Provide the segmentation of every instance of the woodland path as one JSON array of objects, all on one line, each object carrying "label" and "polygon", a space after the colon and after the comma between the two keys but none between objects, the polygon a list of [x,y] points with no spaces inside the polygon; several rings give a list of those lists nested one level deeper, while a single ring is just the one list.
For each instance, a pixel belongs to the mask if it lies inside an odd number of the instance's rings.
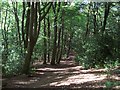
[{"label": "woodland path", "polygon": [[[117,76],[119,75],[113,73],[113,74],[109,76],[105,73],[107,72],[106,69],[88,69],[86,70],[81,66],[76,65],[74,61],[71,59],[66,59],[62,60],[60,65],[53,66],[49,65],[37,65],[36,64],[37,68],[35,72],[32,76],[29,77],[24,75],[16,76],[8,80],[7,83],[6,88],[47,88],[54,90],[53,89],[57,88],[56,90],[58,90],[58,88],[63,88],[62,90],[67,90],[65,88],[71,89],[78,88],[104,88],[106,87],[105,84],[107,81],[117,82],[120,81],[120,76]],[[120,90],[120,86],[115,86],[111,88],[119,89]],[[44,89],[40,89],[42,90]]]}]

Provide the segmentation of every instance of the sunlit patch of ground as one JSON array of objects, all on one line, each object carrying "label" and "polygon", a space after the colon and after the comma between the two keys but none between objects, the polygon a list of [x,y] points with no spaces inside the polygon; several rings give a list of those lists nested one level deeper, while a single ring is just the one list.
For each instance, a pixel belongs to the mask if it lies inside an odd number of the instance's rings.
[{"label": "sunlit patch of ground", "polygon": [[[46,87],[50,88],[53,87],[58,88],[56,87],[61,87],[68,88],[66,87],[73,88],[85,88],[83,87],[92,88],[100,88],[100,87],[104,88],[106,87],[105,84],[106,82],[111,80],[113,82],[120,81],[120,77],[115,74],[113,74],[108,77],[108,75],[106,73],[106,69],[91,69],[85,70],[82,66],[78,66],[74,65],[74,62],[70,60],[67,61],[63,60],[60,65],[56,66],[46,65],[39,65],[39,66],[36,70],[35,74],[34,74],[30,77],[24,76],[26,75],[17,76],[12,78],[8,81],[8,85],[6,87],[13,88],[11,87],[30,88],[35,88]],[[120,89],[120,88],[118,85],[112,88],[116,88]]]},{"label": "sunlit patch of ground", "polygon": [[77,75],[71,76],[65,79],[60,81],[59,83],[59,81],[57,82],[50,83],[50,86],[57,86],[68,85],[75,84],[79,84],[92,81],[97,81],[104,80],[106,77],[106,75],[102,75],[88,74],[81,74]]}]

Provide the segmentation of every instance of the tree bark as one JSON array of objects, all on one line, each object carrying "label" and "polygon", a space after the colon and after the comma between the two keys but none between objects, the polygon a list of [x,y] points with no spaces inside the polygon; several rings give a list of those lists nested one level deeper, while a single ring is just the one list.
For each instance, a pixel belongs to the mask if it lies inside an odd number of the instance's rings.
[{"label": "tree bark", "polygon": [[46,64],[47,54],[47,47],[46,34],[46,19],[44,17],[44,60],[43,64]]},{"label": "tree bark", "polygon": [[69,55],[71,48],[71,44],[73,36],[73,32],[72,34],[71,32],[70,37],[68,44],[68,49],[67,53],[67,57],[68,59]]},{"label": "tree bark", "polygon": [[26,50],[28,46],[28,34],[29,30],[30,18],[30,2],[26,3],[28,4],[28,8],[29,8],[27,12],[26,20],[25,31],[26,36],[25,37],[25,45],[24,46]]},{"label": "tree bark", "polygon": [[[22,43],[20,30],[19,21],[17,10],[17,4],[19,3],[15,2],[17,3],[13,2],[15,3],[12,2],[13,7],[14,11],[15,18],[17,26],[18,36],[18,38],[19,44],[21,48],[20,47],[21,50],[21,54],[22,52],[22,47],[21,43]],[[15,6],[16,4],[16,8]]]},{"label": "tree bark", "polygon": [[[28,22],[26,26],[28,27],[26,28],[28,31],[28,41],[27,46],[28,44],[27,49],[27,51],[25,59],[25,62],[23,68],[23,73],[28,74],[29,74],[30,65],[31,61],[31,57],[33,52],[34,47],[36,44],[39,34],[41,22],[41,20],[43,20],[49,11],[51,7],[51,5],[49,6],[47,10],[43,16],[41,16],[40,7],[40,1],[39,3],[37,2],[36,1],[35,5],[33,1],[30,9],[30,13],[29,11],[30,15],[28,15],[29,20],[30,18],[29,22],[30,22],[28,26]],[[39,11],[39,23],[37,23],[37,11]],[[31,4],[29,3],[28,3],[29,5]]]},{"label": "tree bark", "polygon": [[64,38],[64,10],[62,8],[62,12],[61,23],[62,23],[61,30],[61,46],[58,59],[57,64],[60,64],[60,60],[61,60],[63,53],[63,47],[64,45],[63,44],[64,40],[63,42]]},{"label": "tree bark", "polygon": [[25,34],[24,29],[24,25],[25,13],[25,2],[23,2],[23,7],[22,20],[22,29],[21,27],[22,35],[22,40],[24,44],[24,50],[25,48]]},{"label": "tree bark", "polygon": [[25,61],[23,69],[23,73],[28,74],[29,74],[30,65],[32,53],[33,53],[34,45],[33,39],[33,35],[31,34],[33,34],[33,30],[34,18],[33,19],[34,15],[34,2],[32,2],[30,14],[30,20],[29,31],[28,36],[29,34],[29,40],[31,41],[28,41],[27,53],[25,59]]},{"label": "tree bark", "polygon": [[88,10],[87,17],[86,30],[85,38],[86,38],[90,31],[89,30],[89,18],[90,14],[89,16],[90,10],[90,6],[89,4]]},{"label": "tree bark", "polygon": [[50,62],[50,25],[49,14],[47,19],[48,27],[48,62]]},{"label": "tree bark", "polygon": [[96,17],[97,19],[96,14],[96,4],[95,1],[93,5],[94,5],[93,15],[93,19],[94,29],[94,34],[97,34],[97,26]]},{"label": "tree bark", "polygon": [[61,27],[58,32],[58,42],[57,49],[56,62],[58,63],[59,62],[60,52],[60,47],[61,35]]},{"label": "tree bark", "polygon": [[55,65],[56,52],[57,48],[56,44],[58,43],[56,43],[57,39],[57,18],[55,14],[54,19],[54,38],[53,49],[52,54],[51,65]]},{"label": "tree bark", "polygon": [[104,17],[103,25],[102,30],[102,34],[104,34],[106,25],[107,23],[107,19],[109,15],[110,8],[111,4],[110,2],[105,2],[105,6]]},{"label": "tree bark", "polygon": [[57,6],[57,2],[54,2],[56,3],[52,5],[54,14],[54,40],[53,47],[52,56],[51,65],[55,65],[56,63],[56,59],[57,45],[57,21],[58,13],[60,10],[60,5],[61,3],[59,1],[58,5],[58,9]]}]

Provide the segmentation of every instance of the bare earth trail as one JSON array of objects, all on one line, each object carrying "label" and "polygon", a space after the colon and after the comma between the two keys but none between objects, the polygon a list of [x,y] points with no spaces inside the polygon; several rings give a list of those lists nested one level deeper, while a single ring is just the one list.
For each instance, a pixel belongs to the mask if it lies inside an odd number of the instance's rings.
[{"label": "bare earth trail", "polygon": [[[108,77],[105,69],[88,69],[86,70],[82,68],[82,66],[75,65],[75,62],[72,60],[62,60],[60,65],[53,66],[49,65],[37,65],[37,67],[36,71],[32,76],[28,77],[24,75],[17,76],[12,78],[9,80],[8,80],[6,88],[67,88],[71,89],[78,88],[104,88],[106,87],[105,84],[106,81],[111,81],[116,82],[120,81],[120,77],[118,75],[114,74]],[[111,88],[119,89],[120,90],[120,86],[116,86],[114,87]]]}]

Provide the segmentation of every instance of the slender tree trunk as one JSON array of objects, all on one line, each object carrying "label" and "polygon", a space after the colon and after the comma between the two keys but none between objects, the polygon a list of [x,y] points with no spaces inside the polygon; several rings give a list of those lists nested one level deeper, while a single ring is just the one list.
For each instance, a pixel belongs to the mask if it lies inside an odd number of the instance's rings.
[{"label": "slender tree trunk", "polygon": [[58,14],[60,10],[60,6],[61,2],[58,3],[58,9],[57,7],[57,3],[56,1],[53,5],[54,19],[54,38],[53,49],[52,54],[51,65],[55,65],[56,61],[56,56],[57,54],[56,55],[57,51],[57,20]]},{"label": "slender tree trunk", "polygon": [[47,19],[48,25],[48,62],[50,62],[50,25],[49,14]]},{"label": "slender tree trunk", "polygon": [[[27,49],[28,43],[28,34],[29,30],[30,18],[30,9],[28,9],[26,19],[25,32],[26,36],[25,37],[25,46],[24,44],[25,49]],[[28,4],[28,8],[30,8],[30,2],[26,3]]]},{"label": "slender tree trunk", "polygon": [[63,47],[64,45],[63,44],[64,40],[63,42],[64,38],[64,10],[62,8],[62,12],[61,23],[62,23],[61,30],[61,46],[60,51],[59,58],[57,62],[57,64],[60,64],[60,60],[62,59],[63,51]]},{"label": "slender tree trunk", "polygon": [[85,38],[86,38],[90,31],[89,30],[89,18],[90,14],[89,16],[90,12],[90,6],[89,4],[88,10],[87,17],[86,30]]},{"label": "slender tree trunk", "polygon": [[57,43],[56,40],[57,42],[57,16],[55,14],[54,19],[54,38],[53,49],[52,54],[51,65],[55,65],[55,61],[56,55],[57,45],[56,47]]},{"label": "slender tree trunk", "polygon": [[[17,26],[18,36],[18,38],[19,44],[21,48],[20,47],[21,50],[21,54],[22,52],[22,44],[20,43],[22,43],[20,30],[19,21],[17,10],[17,5],[18,3],[17,2],[15,3],[12,2],[13,7],[14,11],[15,18]],[[15,5],[16,5],[16,6],[15,7]]]},{"label": "slender tree trunk", "polygon": [[96,17],[97,19],[96,14],[96,10],[95,12],[96,8],[96,4],[95,1],[93,5],[94,5],[93,15],[93,19],[94,29],[94,34],[97,34],[97,26]]},{"label": "slender tree trunk", "polygon": [[44,60],[43,64],[46,64],[47,54],[47,47],[46,34],[46,19],[44,17]]},{"label": "slender tree trunk", "polygon": [[104,17],[103,25],[102,30],[102,34],[104,34],[106,25],[107,23],[107,19],[109,15],[111,3],[109,2],[105,2],[105,6]]},{"label": "slender tree trunk", "polygon": [[54,17],[54,36],[53,49],[52,54],[51,65],[55,65],[55,61],[56,51],[56,47],[57,35],[57,20],[56,11],[56,7],[57,3],[56,2],[51,6],[53,7]]},{"label": "slender tree trunk", "polygon": [[[58,29],[58,39],[57,46],[56,59],[56,63],[60,62],[59,61],[60,53],[60,49],[61,37],[61,28],[62,30],[61,25]],[[57,14],[58,16],[60,9],[60,4],[61,4],[60,2],[58,6]],[[62,15],[59,16],[62,18]],[[61,23],[60,22],[60,24],[61,24]]]},{"label": "slender tree trunk", "polygon": [[24,50],[25,48],[25,34],[24,29],[24,25],[25,13],[25,2],[23,2],[23,7],[22,20],[22,29],[21,27],[22,35],[22,40],[24,44]]},{"label": "slender tree trunk", "polygon": [[58,43],[57,48],[59,49],[57,49],[56,62],[59,62],[60,51],[60,47],[61,35],[61,27],[58,32]]},{"label": "slender tree trunk", "polygon": [[68,49],[67,53],[67,57],[68,59],[69,55],[71,48],[71,42],[73,37],[73,33],[70,34],[70,39],[68,43]]}]

